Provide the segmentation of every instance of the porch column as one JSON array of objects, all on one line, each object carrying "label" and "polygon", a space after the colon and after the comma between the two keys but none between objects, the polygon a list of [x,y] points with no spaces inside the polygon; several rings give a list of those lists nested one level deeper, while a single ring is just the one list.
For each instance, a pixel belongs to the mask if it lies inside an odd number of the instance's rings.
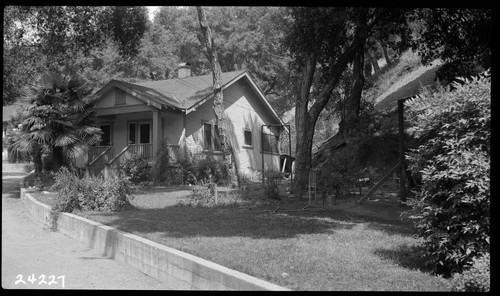
[{"label": "porch column", "polygon": [[152,154],[153,159],[155,157],[162,140],[162,130],[160,114],[160,110],[156,109],[155,109],[151,112],[153,112],[153,116],[152,133],[153,134],[152,139],[152,150],[153,156]]}]

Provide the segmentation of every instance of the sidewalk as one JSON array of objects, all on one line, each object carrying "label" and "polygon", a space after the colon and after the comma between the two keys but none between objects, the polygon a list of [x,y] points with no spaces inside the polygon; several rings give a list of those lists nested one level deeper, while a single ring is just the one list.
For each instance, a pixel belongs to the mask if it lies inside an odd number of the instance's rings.
[{"label": "sidewalk", "polygon": [[[13,172],[2,172],[2,285],[3,289],[61,289],[64,277],[64,289],[115,289],[138,290],[169,290],[168,285],[150,277],[119,262],[101,256],[84,244],[58,232],[44,231],[41,226],[34,222],[25,210],[20,199],[19,182],[27,173]],[[33,273],[35,280],[31,282],[28,280]]]}]

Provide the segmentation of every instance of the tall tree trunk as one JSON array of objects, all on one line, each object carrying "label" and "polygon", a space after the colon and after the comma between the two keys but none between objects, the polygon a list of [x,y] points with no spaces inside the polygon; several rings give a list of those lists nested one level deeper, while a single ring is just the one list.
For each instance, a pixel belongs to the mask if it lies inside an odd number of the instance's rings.
[{"label": "tall tree trunk", "polygon": [[385,44],[381,43],[381,45],[383,52],[384,57],[386,60],[386,62],[388,66],[392,66],[393,63],[389,56],[388,52],[387,47]]},{"label": "tall tree trunk", "polygon": [[[332,92],[348,64],[354,57],[360,48],[363,49],[369,30],[375,24],[367,25],[367,19],[368,9],[363,7],[358,19],[360,27],[358,28],[353,41],[339,58],[334,68],[335,69],[317,96],[315,101],[308,110],[310,94],[314,73],[316,68],[317,56],[317,52],[311,52],[307,55],[303,69],[300,85],[300,90],[297,95],[296,100],[296,155],[295,176],[293,188],[294,195],[301,198],[308,183],[308,178],[311,166],[312,143],[314,134],[314,130],[316,122],[321,112],[325,107],[329,100]],[[361,78],[363,73],[363,55],[357,59],[362,63],[355,68],[361,71]],[[362,90],[363,79],[357,82],[362,84],[358,91]],[[353,113],[359,112],[359,103],[357,109],[353,109]],[[355,73],[359,78],[359,72]]]},{"label": "tall tree trunk", "polygon": [[355,55],[353,62],[353,83],[349,97],[346,103],[346,114],[344,119],[339,125],[340,131],[346,138],[350,136],[352,128],[356,125],[359,115],[362,90],[364,83],[363,67],[364,61],[364,44],[360,44],[357,52]]},{"label": "tall tree trunk", "polygon": [[[237,168],[232,166],[232,162],[236,167],[237,163],[235,160],[232,146],[227,135],[226,123],[225,122],[221,74],[221,69],[216,50],[211,30],[207,22],[205,12],[201,6],[197,6],[198,17],[201,31],[204,37],[207,54],[209,60],[212,68],[213,78],[213,91],[214,95],[213,108],[214,113],[219,132],[221,149],[223,153],[226,166],[231,173],[230,180],[239,183],[239,176]],[[232,158],[235,161],[231,161]]]}]

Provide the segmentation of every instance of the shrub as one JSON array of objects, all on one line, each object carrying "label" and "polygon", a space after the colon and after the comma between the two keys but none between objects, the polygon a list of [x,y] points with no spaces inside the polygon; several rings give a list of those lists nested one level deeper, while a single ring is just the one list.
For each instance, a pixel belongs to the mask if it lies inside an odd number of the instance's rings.
[{"label": "shrub", "polygon": [[119,211],[130,207],[129,199],[134,198],[130,195],[129,182],[125,179],[116,177],[105,180],[100,177],[89,177],[79,178],[76,173],[65,167],[61,167],[54,177],[55,183],[51,186],[51,190],[55,191],[58,200],[53,209],[62,212],[87,211],[95,210],[96,211]]},{"label": "shrub", "polygon": [[150,162],[136,154],[130,154],[130,157],[125,160],[119,167],[120,173],[127,177],[132,184],[139,184],[145,182],[150,182],[152,174],[152,166]]},{"label": "shrub", "polygon": [[241,192],[237,191],[236,192],[218,191],[216,199],[215,194],[215,188],[214,183],[207,183],[199,182],[199,184],[195,185],[192,190],[192,194],[185,199],[177,203],[177,206],[187,206],[202,207],[225,206],[233,206],[238,205],[245,204],[249,202],[246,198],[244,198]]},{"label": "shrub", "polygon": [[20,137],[20,130],[16,128],[12,128],[14,129],[8,131],[5,138],[3,140],[6,145],[7,145],[8,157],[8,162],[11,163],[27,163],[31,162],[32,159],[30,154],[26,151],[19,151],[15,149],[13,149],[12,145],[18,141],[19,141]]},{"label": "shrub", "polygon": [[282,173],[278,172],[270,171],[265,171],[264,176],[264,195],[266,198],[280,200],[280,187],[279,189],[280,182],[282,178]]},{"label": "shrub", "polygon": [[152,178],[154,183],[163,183],[169,186],[172,185],[178,185],[183,184],[182,171],[182,166],[178,164],[171,152],[173,152],[169,146],[163,143],[162,144],[158,152],[152,165]]},{"label": "shrub", "polygon": [[182,173],[184,183],[195,184],[199,182],[214,182],[219,185],[224,186],[229,184],[229,171],[222,159],[217,159],[211,155],[207,155],[195,154],[190,157],[185,159],[180,162],[180,166]]},{"label": "shrub", "polygon": [[455,274],[452,279],[452,291],[465,292],[490,292],[490,254],[488,253],[483,256],[473,259],[473,263],[470,269],[468,269],[463,272],[459,274]]},{"label": "shrub", "polygon": [[488,76],[465,81],[463,85],[454,82],[454,91],[442,87],[432,93],[426,92],[419,98],[407,104],[410,108],[409,117],[414,126],[415,134],[421,141],[421,146],[408,152],[409,169],[422,183],[408,203],[413,207],[407,214],[414,222],[417,236],[424,238],[425,251],[433,260],[437,273],[449,276],[453,273],[462,271],[476,255],[490,251],[490,162],[491,80]]}]

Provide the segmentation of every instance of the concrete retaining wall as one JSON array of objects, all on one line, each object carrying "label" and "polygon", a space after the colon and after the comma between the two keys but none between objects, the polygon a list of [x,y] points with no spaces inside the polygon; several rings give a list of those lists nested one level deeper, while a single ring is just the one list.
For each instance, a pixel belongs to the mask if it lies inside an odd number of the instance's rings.
[{"label": "concrete retaining wall", "polygon": [[[248,275],[222,266],[206,260],[131,234],[113,228],[69,213],[61,213],[58,218],[57,225],[58,231],[88,244],[92,248],[110,258],[121,261],[146,274],[170,285],[172,289],[186,290],[191,289],[214,290],[289,290],[284,288]],[[21,187],[21,198],[28,211],[38,222],[43,224],[50,220],[50,207],[34,199],[25,189]]]}]

